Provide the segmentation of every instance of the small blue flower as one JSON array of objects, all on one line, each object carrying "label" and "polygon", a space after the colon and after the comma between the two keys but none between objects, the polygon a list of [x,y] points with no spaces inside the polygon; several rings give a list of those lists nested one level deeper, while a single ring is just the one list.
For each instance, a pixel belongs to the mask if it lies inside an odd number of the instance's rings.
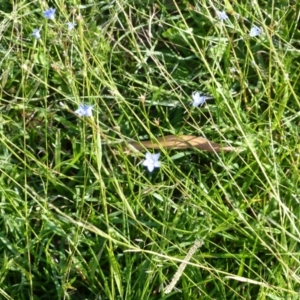
[{"label": "small blue flower", "polygon": [[45,18],[52,20],[54,20],[55,16],[55,11],[57,10],[53,8],[49,8],[49,9],[43,12]]},{"label": "small blue flower", "polygon": [[160,153],[154,154],[152,154],[148,152],[146,154],[146,159],[142,162],[143,166],[147,167],[149,172],[151,172],[155,169],[153,168],[159,168],[161,166],[161,162],[158,161],[160,156]]},{"label": "small blue flower", "polygon": [[71,23],[73,22],[69,22],[67,23],[66,24],[68,29],[70,32],[73,28],[74,29],[77,24],[76,22]]},{"label": "small blue flower", "polygon": [[93,106],[89,105],[86,105],[80,104],[78,109],[74,112],[77,114],[82,117],[86,116],[87,117],[92,117],[92,110]]},{"label": "small blue flower", "polygon": [[32,36],[36,39],[40,39],[41,37],[40,33],[41,29],[33,29],[33,33],[30,35]]},{"label": "small blue flower", "polygon": [[255,37],[261,34],[262,33],[262,29],[255,25],[251,28],[249,35],[251,37]]},{"label": "small blue flower", "polygon": [[200,105],[201,107],[206,101],[207,100],[212,98],[205,96],[200,96],[200,93],[198,92],[193,92],[192,96],[193,100],[193,107],[196,107]]},{"label": "small blue flower", "polygon": [[228,18],[227,14],[223,11],[224,12],[222,12],[218,10],[217,9],[216,13],[218,17],[221,21],[226,21]]}]

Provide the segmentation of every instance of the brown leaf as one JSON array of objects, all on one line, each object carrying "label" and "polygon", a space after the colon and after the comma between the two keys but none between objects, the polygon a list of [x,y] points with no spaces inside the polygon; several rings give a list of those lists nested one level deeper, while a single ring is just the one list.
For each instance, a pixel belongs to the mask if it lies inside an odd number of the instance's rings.
[{"label": "brown leaf", "polygon": [[223,146],[217,143],[212,142],[202,137],[193,136],[185,135],[178,136],[174,135],[170,135],[166,136],[157,138],[157,142],[151,141],[151,140],[136,142],[130,142],[129,144],[138,150],[142,150],[146,148],[155,149],[159,149],[162,147],[168,149],[182,149],[197,148],[203,150],[214,152],[214,151],[218,152],[223,151],[236,151],[237,149],[233,147],[229,146]]}]

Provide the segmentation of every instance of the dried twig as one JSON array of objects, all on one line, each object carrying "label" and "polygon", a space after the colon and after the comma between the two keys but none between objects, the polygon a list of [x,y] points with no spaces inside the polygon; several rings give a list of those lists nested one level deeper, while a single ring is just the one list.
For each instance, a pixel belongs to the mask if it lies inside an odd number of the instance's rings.
[{"label": "dried twig", "polygon": [[180,265],[178,269],[174,275],[169,285],[168,284],[164,291],[167,294],[171,292],[180,278],[187,264],[190,260],[193,255],[199,247],[200,247],[204,244],[203,240],[196,240],[195,242],[187,254],[183,261]]}]

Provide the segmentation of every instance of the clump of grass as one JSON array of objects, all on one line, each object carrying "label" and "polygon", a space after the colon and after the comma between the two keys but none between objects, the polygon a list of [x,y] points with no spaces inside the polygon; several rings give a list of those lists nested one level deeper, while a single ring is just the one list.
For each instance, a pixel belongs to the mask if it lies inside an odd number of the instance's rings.
[{"label": "clump of grass", "polygon": [[[1,85],[0,138],[1,252],[0,293],[3,299],[148,299],[161,298],[192,299],[297,299],[299,292],[299,125],[298,54],[297,3],[287,6],[282,3],[227,4],[223,7],[214,2],[188,3],[126,3],[120,2],[73,5],[55,1],[55,17],[46,19],[43,13],[50,8],[42,0],[31,3],[20,1],[12,6],[0,0],[1,14]],[[196,149],[178,150],[160,149],[160,164],[150,173],[143,165],[145,152],[131,153],[124,146],[128,141],[153,140],[168,135],[198,135],[215,142],[244,149],[237,153],[208,153]],[[212,98],[201,106],[193,105],[193,96],[197,94]],[[175,289],[166,289],[174,276],[178,279]],[[197,240],[205,241],[201,248],[192,247]],[[178,267],[183,273],[176,277]]]}]

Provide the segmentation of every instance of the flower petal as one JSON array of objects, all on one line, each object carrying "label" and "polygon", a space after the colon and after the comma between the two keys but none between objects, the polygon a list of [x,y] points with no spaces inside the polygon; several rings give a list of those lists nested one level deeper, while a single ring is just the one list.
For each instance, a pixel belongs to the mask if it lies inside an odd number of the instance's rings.
[{"label": "flower petal", "polygon": [[227,14],[223,11],[224,12],[220,11],[217,10],[216,13],[218,17],[221,21],[226,21],[228,18]]},{"label": "flower petal", "polygon": [[150,164],[147,166],[150,173],[151,172],[154,170],[154,165],[152,164]]},{"label": "flower petal", "polygon": [[158,168],[161,167],[161,162],[157,161],[154,162],[154,167]]},{"label": "flower petal", "polygon": [[149,163],[149,160],[144,160],[142,163],[142,165],[148,167]]},{"label": "flower petal", "polygon": [[89,105],[86,105],[80,104],[78,109],[74,112],[80,116],[92,117],[92,110],[93,106]]},{"label": "flower petal", "polygon": [[261,34],[262,31],[261,28],[257,27],[259,26],[254,25],[251,29],[249,35],[251,37],[255,37]]},{"label": "flower petal", "polygon": [[160,154],[161,153],[156,153],[158,154],[153,154],[152,157],[152,159],[156,162],[159,160]]},{"label": "flower petal", "polygon": [[152,154],[149,152],[147,152],[145,156],[146,158],[146,160],[152,160]]}]

